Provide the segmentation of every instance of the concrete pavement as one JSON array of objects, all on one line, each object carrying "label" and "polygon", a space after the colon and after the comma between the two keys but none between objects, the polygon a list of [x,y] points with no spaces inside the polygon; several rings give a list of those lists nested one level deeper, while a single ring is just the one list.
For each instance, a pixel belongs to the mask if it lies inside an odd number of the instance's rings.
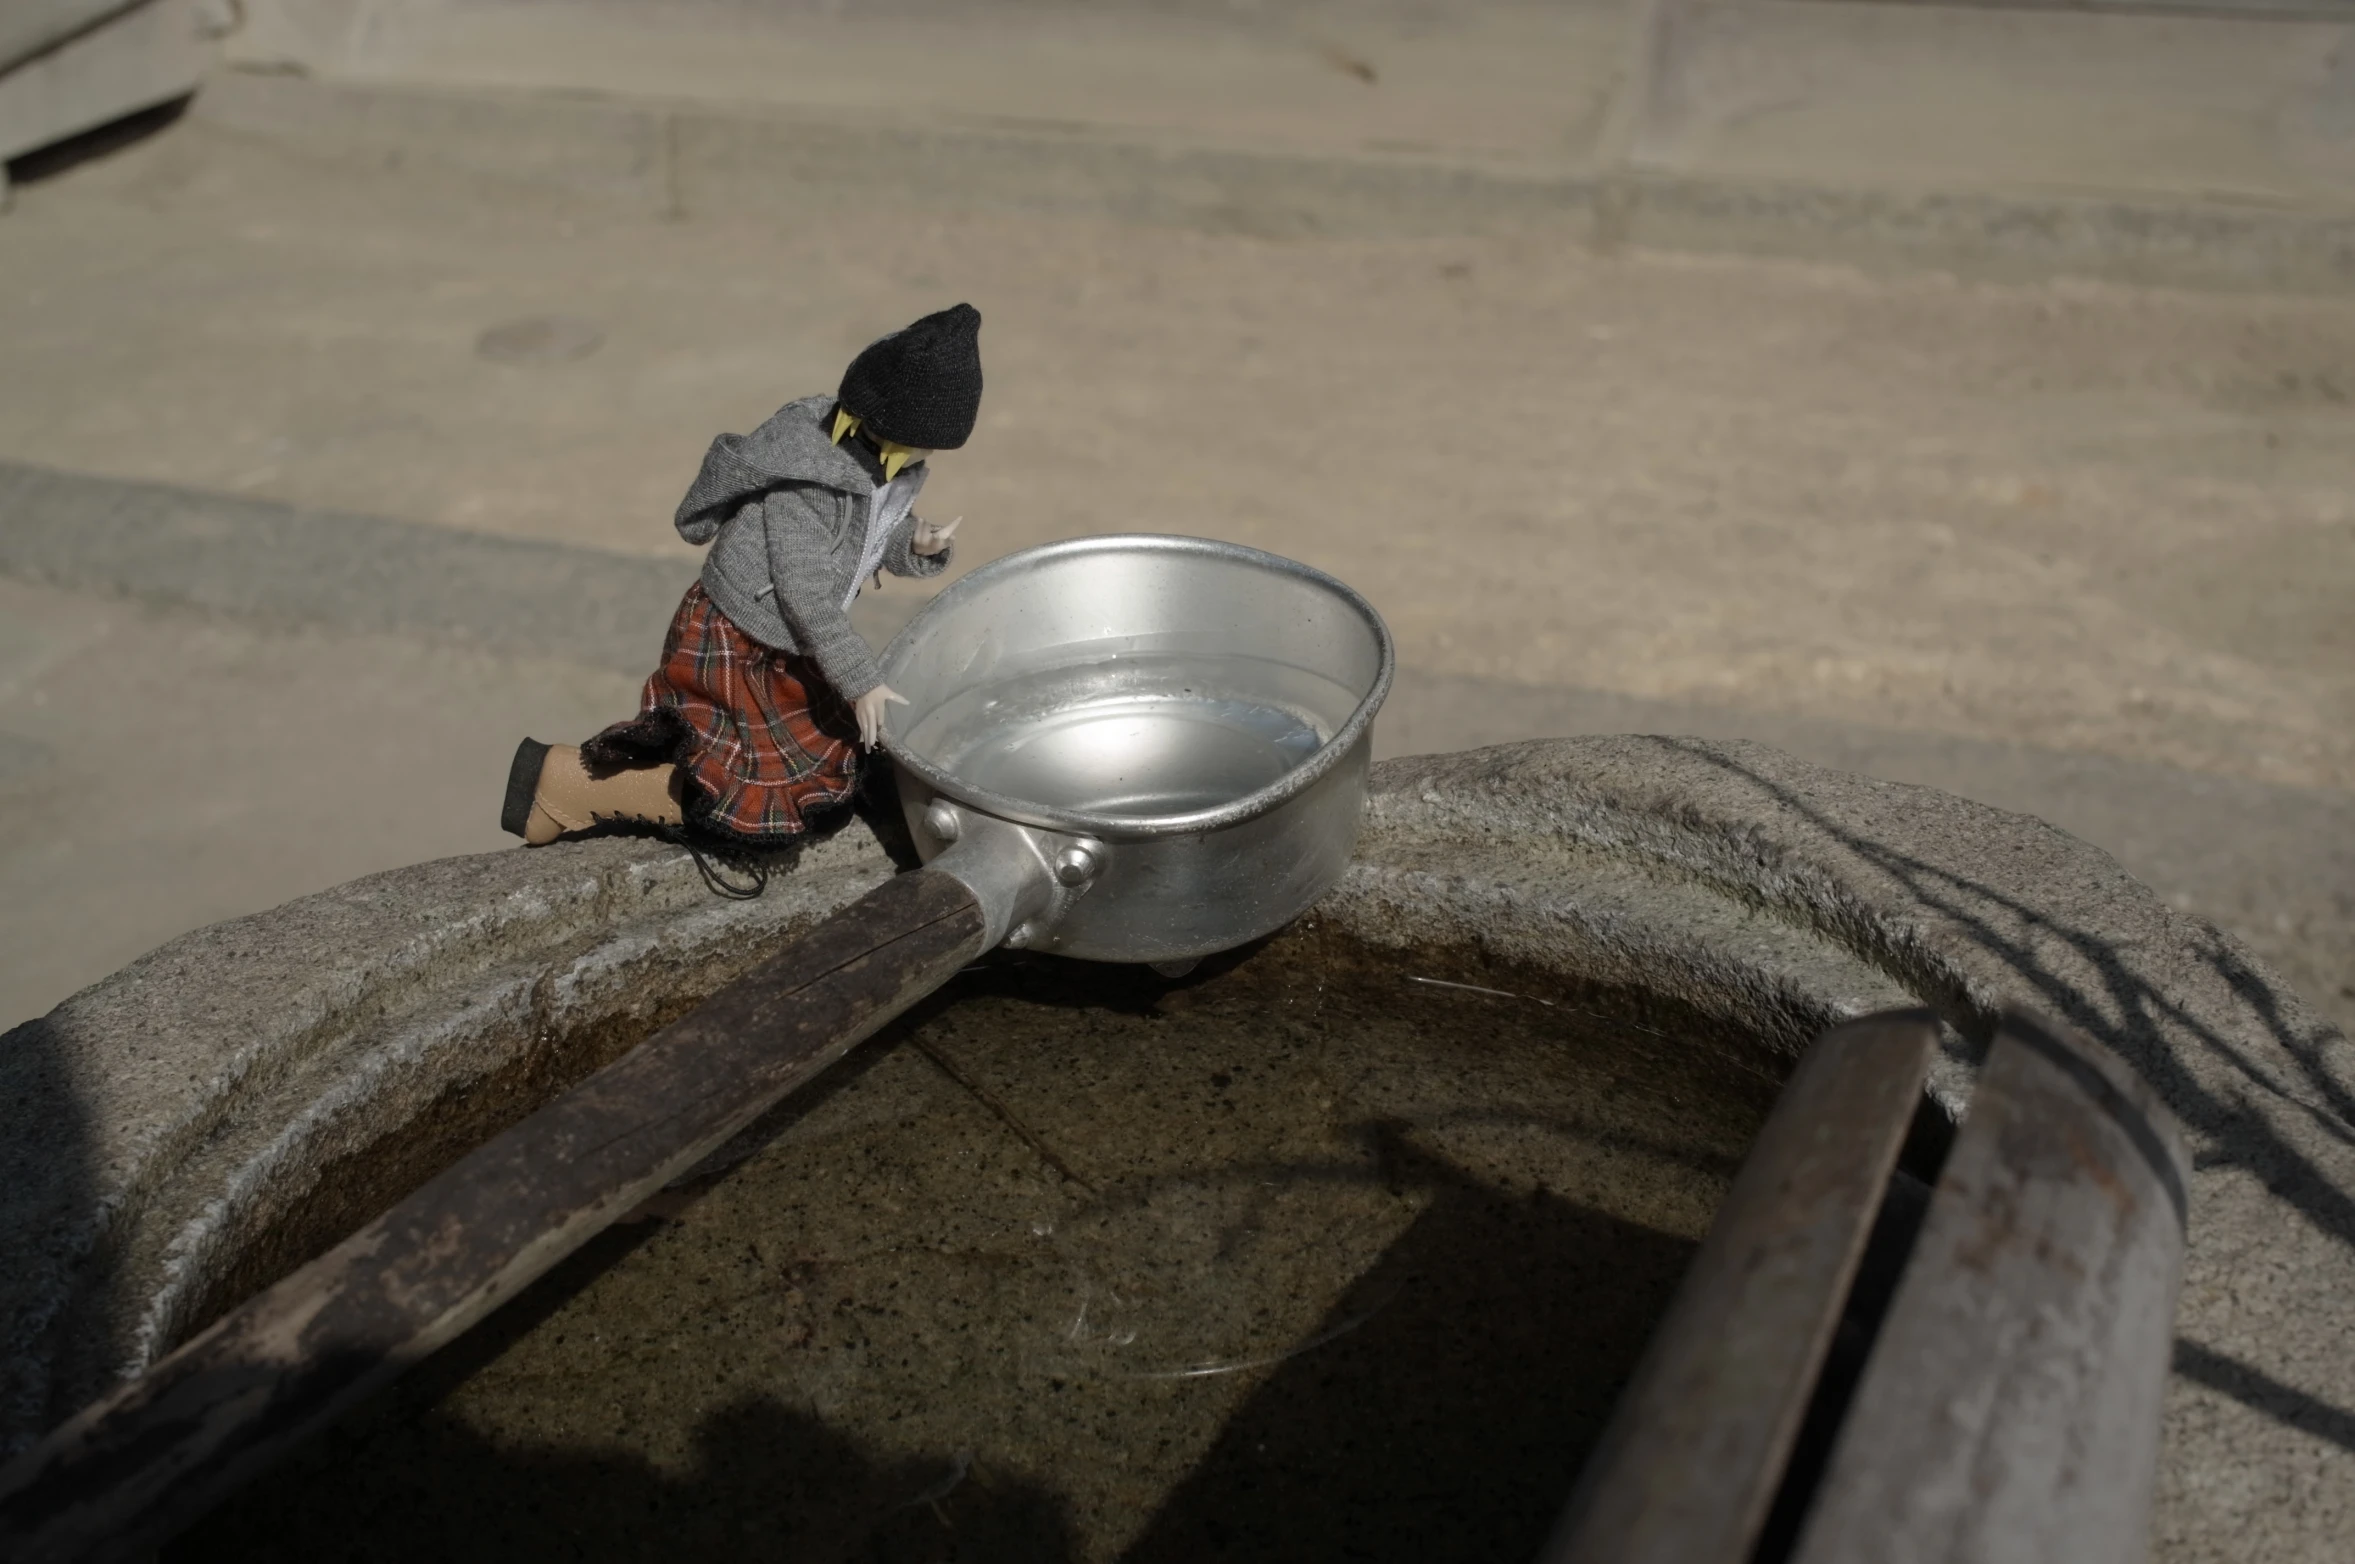
[{"label": "concrete pavement", "polygon": [[[1707,11],[1574,8],[1485,6],[1436,33],[1415,6],[1145,6],[1115,25],[1042,4],[980,54],[937,48],[940,7],[909,0],[848,31],[809,7],[746,5],[731,32],[683,27],[669,54],[625,49],[645,12],[584,9],[578,43],[512,80],[545,7],[393,5],[291,75],[221,76],[178,123],[103,155],[34,167],[0,238],[0,461],[170,488],[179,542],[122,528],[133,490],[10,489],[11,592],[11,861],[25,889],[9,1006],[37,1008],[163,935],[376,866],[493,844],[474,791],[519,729],[579,732],[622,704],[691,559],[664,521],[705,440],[819,386],[870,336],[960,295],[983,304],[992,389],[974,445],[939,464],[935,503],[966,514],[969,557],[1112,526],[1219,533],[1327,565],[1389,614],[1411,673],[1383,730],[1387,752],[1621,727],[1746,737],[2051,815],[2254,940],[2321,1005],[2350,1013],[2345,807],[2355,763],[2355,304],[2338,297],[1990,283],[1969,244],[1928,273],[1596,250],[1597,191],[1648,159],[1687,183],[1787,195],[1804,147],[1847,147],[1801,203],[1929,188],[1889,162],[1922,141],[1862,135],[1855,82],[1901,80],[1937,28],[1974,28],[1956,82],[2072,19],[1865,14],[1733,143],[1724,117],[1828,8],[1749,7],[1742,49]],[[2239,266],[2250,212],[2328,225],[2334,31],[2249,32],[2186,104],[2236,129],[2205,176],[2261,196],[2260,161],[2303,146],[2309,183],[2233,210],[2176,189],[2170,212]],[[1936,208],[1989,239],[2054,190],[1949,169]],[[2064,186],[2167,127],[2149,119],[2036,141]],[[880,105],[857,85],[882,61],[922,66],[924,93]],[[2020,76],[2022,92],[2065,100],[2084,51]],[[2190,22],[2134,33],[2161,55],[2210,35]],[[2281,112],[2261,123],[2235,94],[2256,80]],[[751,65],[706,76],[715,36]],[[1635,119],[1619,59],[1652,83]],[[75,516],[70,548],[36,523]]]},{"label": "concrete pavement", "polygon": [[[0,1017],[24,1020],[171,935],[381,868],[506,845],[493,817],[515,737],[574,738],[627,711],[693,563],[508,539],[0,464]],[[2355,797],[2103,757],[1568,688],[1534,688],[1408,666],[1376,731],[1379,756],[1447,750],[1538,736],[1639,731],[1764,740],[1816,762],[1946,789],[2051,820],[2112,853],[2174,902],[2238,933],[2343,1025],[2355,1021]],[[913,592],[862,596],[860,628],[880,645],[923,600]]]},{"label": "concrete pavement", "polygon": [[[991,391],[972,446],[941,461],[930,493],[977,555],[1112,526],[1217,532],[1333,568],[1382,603],[1413,663],[1440,672],[2036,744],[2311,787],[2355,786],[2355,389],[2355,302],[2277,296],[2157,293],[2066,282],[2024,288],[1725,259],[1594,255],[1535,237],[1280,240],[887,202],[677,220],[620,213],[551,188],[370,164],[187,121],[115,157],[27,187],[10,221],[0,321],[13,373],[0,383],[0,459],[658,556],[678,549],[666,520],[706,441],[834,378],[872,335],[961,296],[982,302]],[[486,330],[554,315],[591,322],[602,344],[579,358],[519,363],[475,351]]]},{"label": "concrete pavement", "polygon": [[647,210],[695,214],[896,192],[973,208],[1143,218],[1225,231],[1334,235],[1550,230],[1595,243],[1897,261],[1996,275],[2064,274],[2344,290],[2355,272],[2355,61],[2349,15],[2329,0],[2037,8],[1762,0],[1006,0],[601,0],[557,8],[521,0],[249,0],[199,112],[387,156],[568,184]]}]

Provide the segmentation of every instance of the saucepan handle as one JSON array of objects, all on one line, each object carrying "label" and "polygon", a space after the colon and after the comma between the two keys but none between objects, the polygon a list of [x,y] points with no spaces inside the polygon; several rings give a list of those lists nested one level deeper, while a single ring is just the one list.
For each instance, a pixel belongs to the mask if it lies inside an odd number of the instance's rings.
[{"label": "saucepan handle", "polygon": [[297,1441],[477,1321],[952,976],[990,945],[991,918],[968,885],[950,873],[925,868],[892,878],[620,1059],[474,1151],[333,1249],[238,1308],[0,1471],[0,1556],[27,1562],[133,1557],[167,1539]]}]

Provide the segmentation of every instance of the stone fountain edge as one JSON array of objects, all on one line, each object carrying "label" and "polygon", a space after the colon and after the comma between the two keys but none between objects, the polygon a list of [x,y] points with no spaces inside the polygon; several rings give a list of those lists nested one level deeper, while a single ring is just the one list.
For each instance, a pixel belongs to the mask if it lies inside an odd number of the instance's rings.
[{"label": "stone fountain edge", "polygon": [[[1357,862],[1313,916],[1366,943],[1407,952],[1436,940],[1577,982],[1655,993],[1791,1054],[1830,1021],[1894,1004],[1929,1004],[1950,1028],[1932,1095],[1954,1112],[1967,1105],[1972,1060],[2002,1003],[2024,1001],[2090,1032],[2140,1071],[2183,1120],[2197,1162],[2177,1379],[2171,1391],[2158,1522],[2162,1555],[2324,1557],[2355,1524],[2355,1454],[2326,1415],[2355,1404],[2355,1377],[2332,1317],[2355,1292],[2355,1066],[2348,1044],[2232,939],[2168,906],[2096,849],[2044,823],[1948,795],[1817,768],[1759,745],[1626,737],[1543,741],[1378,765]],[[331,1194],[389,1136],[428,1123],[451,1145],[510,1118],[894,871],[876,837],[858,824],[816,843],[756,901],[714,899],[685,853],[624,838],[447,860],[380,874],[178,938],[0,1039],[0,1449],[17,1448],[117,1375],[138,1372],[218,1300],[248,1249]]]}]

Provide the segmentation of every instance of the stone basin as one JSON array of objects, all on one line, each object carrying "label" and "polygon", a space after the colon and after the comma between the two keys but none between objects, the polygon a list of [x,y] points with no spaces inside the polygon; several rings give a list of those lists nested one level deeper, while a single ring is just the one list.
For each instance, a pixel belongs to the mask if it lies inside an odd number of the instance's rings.
[{"label": "stone basin", "polygon": [[[2347,1046],[2227,938],[2168,909],[2100,853],[2049,827],[1932,792],[1822,771],[1761,747],[1618,738],[1524,745],[1378,766],[1364,841],[1345,884],[1291,931],[1179,981],[1033,958],[992,960],[177,1545],[179,1557],[360,1555],[771,1557],[783,1538],[816,1557],[1197,1558],[1242,1535],[1282,1556],[1497,1557],[1540,1538],[1791,1059],[1825,1025],[1874,1009],[1926,1003],[1948,1023],[1929,1106],[1961,1114],[1998,1005],[2023,999],[2106,1042],[2159,1088],[2200,1158],[2157,1523],[2161,1557],[2237,1556],[2258,1524],[2274,1557],[2329,1557],[2348,1514],[2350,1370],[2332,1320],[2351,1290]],[[885,844],[857,824],[814,846],[756,902],[716,901],[674,849],[621,839],[448,861],[375,877],[175,941],[7,1038],[0,1181],[6,1435],[16,1444],[281,1273],[894,869]]]}]

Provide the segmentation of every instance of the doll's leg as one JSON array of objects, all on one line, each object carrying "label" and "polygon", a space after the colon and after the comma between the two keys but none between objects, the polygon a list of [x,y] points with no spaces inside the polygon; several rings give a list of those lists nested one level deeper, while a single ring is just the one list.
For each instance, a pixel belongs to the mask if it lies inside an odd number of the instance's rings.
[{"label": "doll's leg", "polygon": [[583,765],[578,746],[548,746],[526,738],[517,749],[501,820],[503,828],[524,838],[527,845],[545,845],[566,833],[590,829],[600,823],[636,823],[676,826],[683,822],[682,800],[684,777],[680,766],[666,764],[618,771],[604,777],[592,776]]}]

